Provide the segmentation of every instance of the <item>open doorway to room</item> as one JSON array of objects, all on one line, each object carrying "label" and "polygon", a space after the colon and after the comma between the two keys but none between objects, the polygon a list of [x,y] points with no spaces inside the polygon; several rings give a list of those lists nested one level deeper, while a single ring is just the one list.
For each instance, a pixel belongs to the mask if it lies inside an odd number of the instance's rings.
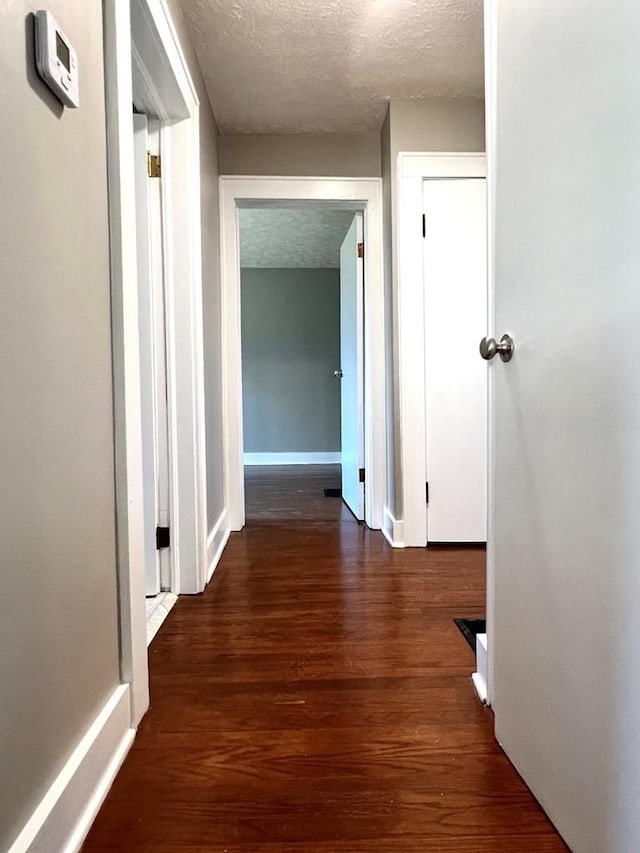
[{"label": "open doorway to room", "polygon": [[364,468],[363,308],[364,298],[362,213],[351,210],[308,207],[302,208],[246,208],[239,210],[242,374],[243,450],[246,520],[281,519],[316,521],[361,521],[364,517],[364,488],[359,471]]},{"label": "open doorway to room", "polygon": [[163,221],[163,195],[161,165],[161,121],[135,104],[136,90],[134,85],[134,158],[136,197],[136,235],[138,278],[138,310],[140,343],[141,409],[142,430],[146,440],[142,449],[144,519],[145,583],[147,630],[147,643],[151,641],[178,597],[173,590],[172,552],[170,532],[170,449],[167,368],[167,331]]},{"label": "open doorway to room", "polygon": [[[178,594],[202,592],[206,582],[206,491],[204,435],[201,243],[200,224],[199,101],[166,6],[147,0],[134,0],[126,4],[105,6],[105,71],[111,260],[116,496],[122,676],[132,687],[132,720],[136,726],[148,704],[148,644]],[[163,607],[152,613],[145,606],[145,595]],[[170,554],[158,554],[157,544],[170,541]],[[153,177],[150,160],[161,159],[158,177]]]},{"label": "open doorway to room", "polygon": [[[381,179],[275,178],[224,178],[220,182],[221,207],[222,301],[225,487],[231,530],[240,530],[245,524],[245,463],[313,464],[316,476],[320,464],[338,466],[325,472],[319,504],[326,507],[337,498],[324,496],[324,489],[337,490],[354,517],[373,528],[381,528],[386,485],[385,370],[381,199]],[[320,258],[313,267],[304,255],[317,240],[320,221],[325,230],[336,229],[330,245],[331,261]],[[243,340],[253,326],[272,349],[269,354],[249,348],[247,365],[243,364]],[[298,315],[296,309],[305,275],[308,281]],[[274,288],[272,298],[262,289],[269,276]],[[318,336],[323,327],[326,347],[320,356]],[[306,215],[306,238],[301,216],[296,223],[296,212]],[[258,245],[258,256],[250,257],[252,242]],[[243,221],[249,242],[243,247]],[[338,302],[327,295],[341,291]],[[281,245],[279,257],[274,254],[277,242]],[[299,256],[295,263],[289,256],[292,251]],[[244,383],[250,391],[244,400]]]}]

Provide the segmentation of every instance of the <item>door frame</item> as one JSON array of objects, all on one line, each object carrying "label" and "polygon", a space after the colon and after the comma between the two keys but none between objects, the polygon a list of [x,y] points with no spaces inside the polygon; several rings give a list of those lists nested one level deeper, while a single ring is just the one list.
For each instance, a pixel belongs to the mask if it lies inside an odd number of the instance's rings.
[{"label": "door frame", "polygon": [[[425,547],[427,543],[427,504],[425,499],[426,465],[426,413],[424,307],[424,240],[422,230],[423,198],[423,182],[429,179],[487,178],[486,154],[479,152],[399,152],[397,164],[398,184],[398,239],[397,268],[399,411],[401,465],[402,476],[401,499],[404,510],[403,547]],[[479,340],[484,330],[479,326]]]},{"label": "door frame", "polygon": [[[134,114],[134,140],[138,226],[136,235],[138,254],[138,327],[140,340],[142,429],[146,436],[153,429],[154,442],[143,441],[144,502],[145,522],[146,596],[154,596],[173,589],[174,580],[171,564],[171,548],[157,550],[156,527],[169,525],[169,518],[160,516],[160,467],[164,464],[167,489],[163,496],[168,500],[169,455],[168,436],[166,389],[166,339],[163,271],[165,264],[162,248],[162,201],[161,182],[148,175],[148,154],[160,154],[160,121],[144,114]],[[165,415],[161,418],[165,428],[162,443],[159,428],[159,410],[162,406]],[[159,463],[160,444],[165,445],[164,459]],[[163,575],[163,563],[166,559],[167,572]],[[157,354],[161,355],[162,366],[159,365]],[[146,639],[150,642],[150,631]],[[136,88],[134,83],[134,102]]]},{"label": "door frame", "polygon": [[165,0],[105,0],[103,6],[112,307],[112,328],[117,550],[119,592],[121,680],[131,684],[131,719],[135,728],[149,705],[146,631],[142,447],[149,437],[142,434],[140,400],[140,339],[138,320],[136,217],[132,105],[134,70],[146,88],[146,97],[162,123],[164,256],[167,311],[167,354],[173,584],[173,593],[199,593],[206,583],[206,483],[202,301],[199,139],[199,100]]},{"label": "door frame", "polygon": [[232,530],[241,530],[245,522],[243,454],[240,285],[240,269],[238,207],[286,207],[322,206],[362,211],[364,215],[365,247],[365,335],[364,358],[365,382],[365,463],[367,482],[365,501],[365,521],[370,528],[381,529],[386,485],[386,428],[384,302],[382,204],[382,182],[381,178],[277,177],[220,176],[220,190],[222,319],[223,433],[225,498]]}]

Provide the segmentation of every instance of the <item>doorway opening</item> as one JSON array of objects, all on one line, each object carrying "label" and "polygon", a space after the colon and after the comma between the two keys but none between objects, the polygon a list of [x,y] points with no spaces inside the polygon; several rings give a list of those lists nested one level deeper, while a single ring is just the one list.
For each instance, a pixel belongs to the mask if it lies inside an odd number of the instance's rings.
[{"label": "doorway opening", "polygon": [[[145,595],[150,574],[157,576],[157,587],[169,583],[173,594],[202,592],[207,572],[203,375],[199,101],[167,8],[150,0],[134,0],[125,4],[106,4],[104,17],[110,236],[111,254],[115,458],[121,660],[121,679],[130,686],[132,726],[137,725],[148,705],[148,664]],[[132,105],[141,113],[158,120],[157,133],[161,149],[162,191],[152,216],[161,217],[161,249],[154,250],[162,260],[163,300],[144,299],[139,289],[138,242],[138,213],[136,177],[145,173],[136,167],[136,138]],[[165,392],[168,501],[165,505],[172,548],[169,572],[152,548],[160,517],[152,518],[147,496],[159,501],[159,495],[146,478],[158,475],[145,452],[159,445],[152,426],[160,411],[142,414],[157,393],[153,334],[153,304],[159,309],[164,301],[166,385]]]},{"label": "doorway opening", "polygon": [[365,483],[360,481],[359,471],[364,468],[364,406],[363,357],[364,249],[362,212],[309,206],[304,208],[244,208],[239,210],[243,437],[245,516],[246,520],[281,519],[313,521],[364,520]]},{"label": "doorway opening", "polygon": [[[324,496],[324,489],[339,489],[354,514],[372,528],[380,529],[386,484],[385,453],[384,323],[380,179],[221,178],[222,305],[224,403],[225,483],[231,530],[240,530],[245,524],[245,463],[249,461],[247,483],[251,492],[255,463],[283,462],[276,454],[287,453],[286,463],[316,464],[308,475],[319,476],[318,464],[340,466],[326,471],[320,501],[335,500]],[[325,405],[315,407],[310,400],[297,406],[308,393],[309,380],[299,388],[301,380],[286,352],[280,354],[280,362],[259,352],[243,352],[243,328],[264,329],[269,312],[275,329],[280,328],[279,347],[296,340],[288,324],[302,322],[293,315],[292,287],[286,289],[281,273],[271,302],[259,282],[266,274],[243,264],[242,254],[252,250],[243,247],[242,222],[254,222],[253,235],[270,217],[289,217],[293,223],[297,212],[304,216],[340,214],[343,276],[333,272],[333,291],[349,283],[354,316],[344,319],[352,330],[351,352],[336,349],[343,334],[336,323],[340,309],[350,302],[343,294],[341,303],[334,304],[333,325],[334,350],[312,368],[323,374],[323,387],[329,388]],[[284,433],[281,416],[286,398],[300,420],[312,421],[310,432],[325,441],[305,451],[302,444],[277,444]],[[352,438],[346,443],[345,424],[337,418],[346,411],[351,420]],[[321,317],[312,317],[305,337],[311,340]],[[265,400],[271,419],[269,424],[256,411]],[[324,417],[332,411],[332,423],[317,424],[320,408]],[[274,241],[261,238],[265,257]],[[324,454],[313,459],[295,454]],[[294,469],[282,472],[292,479]],[[258,438],[271,443],[256,445]],[[345,493],[351,487],[354,496]]]},{"label": "doorway opening", "polygon": [[[399,157],[398,296],[400,336],[400,418],[402,429],[404,544],[422,547],[439,543],[471,546],[484,551],[487,537],[487,476],[488,464],[487,371],[478,351],[479,333],[491,311],[488,288],[489,235],[487,225],[486,156],[478,153],[400,152]],[[488,700],[487,632],[477,631],[475,686],[480,698]],[[472,619],[479,630],[485,616],[491,617],[489,609],[455,614],[464,621]]]},{"label": "doorway opening", "polygon": [[141,416],[143,434],[147,438],[142,447],[144,524],[145,584],[147,629],[147,645],[152,640],[177,599],[173,589],[173,552],[171,546],[170,444],[167,372],[167,328],[165,280],[161,130],[161,120],[137,106],[135,85],[133,118],[136,204],[136,232],[138,279],[138,309],[140,344]]},{"label": "doorway opening", "polygon": [[483,329],[489,309],[487,296],[486,156],[478,153],[407,153],[399,154],[398,242],[399,265],[398,286],[400,390],[400,419],[402,434],[404,545],[421,547],[438,542],[479,543],[486,542],[487,496],[487,372],[478,352],[478,328]]}]

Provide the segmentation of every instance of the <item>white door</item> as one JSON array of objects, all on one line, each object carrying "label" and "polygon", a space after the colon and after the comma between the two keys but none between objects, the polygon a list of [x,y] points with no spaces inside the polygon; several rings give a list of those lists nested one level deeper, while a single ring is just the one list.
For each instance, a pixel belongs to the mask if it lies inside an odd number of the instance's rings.
[{"label": "white door", "polygon": [[487,437],[487,387],[486,368],[478,357],[478,324],[484,324],[487,313],[487,264],[486,181],[482,178],[425,180],[423,191],[424,217],[425,368],[426,436],[426,477],[428,484],[427,535],[428,542],[482,542],[486,541]]},{"label": "white door", "polygon": [[340,253],[340,313],[341,369],[341,436],[342,498],[358,520],[364,519],[364,352],[363,312],[364,308],[364,258],[363,215],[357,212],[342,245]]},{"label": "white door", "polygon": [[567,0],[492,0],[488,9],[489,89],[489,171],[495,190],[493,223],[495,228],[494,338],[511,333],[516,353],[508,364],[495,357],[488,365],[492,387],[492,517],[490,521],[491,691],[498,740],[575,853],[637,853],[640,849],[640,23],[640,2],[627,0],[608,3]]},{"label": "white door", "polygon": [[152,596],[170,587],[170,548],[157,548],[156,529],[169,527],[169,487],[165,317],[163,265],[161,179],[148,175],[148,154],[160,155],[160,138],[159,123],[142,115],[134,114],[134,130],[137,230],[140,355],[141,383],[141,411],[143,435],[143,454],[146,594]]}]

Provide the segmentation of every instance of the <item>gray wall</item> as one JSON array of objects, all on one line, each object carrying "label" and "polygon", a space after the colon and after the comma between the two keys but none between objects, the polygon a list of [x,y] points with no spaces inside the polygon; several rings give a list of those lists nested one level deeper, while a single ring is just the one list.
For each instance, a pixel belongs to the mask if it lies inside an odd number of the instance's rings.
[{"label": "gray wall", "polygon": [[424,100],[390,101],[391,150],[393,154],[403,151],[484,151],[484,101],[480,99],[452,99],[435,98]]},{"label": "gray wall", "polygon": [[242,351],[244,452],[340,452],[340,386],[332,374],[340,363],[339,269],[248,269],[242,269],[241,284],[242,316]]},{"label": "gray wall", "polygon": [[228,175],[303,176],[335,176],[374,177],[379,176],[381,163],[379,133],[364,133],[250,134],[226,135],[220,136],[219,173]]},{"label": "gray wall", "polygon": [[2,400],[0,490],[0,540],[2,544],[2,595],[0,607],[0,743],[0,849],[7,849],[119,681],[118,621],[115,554],[109,261],[104,90],[102,52],[102,4],[96,0],[56,0],[54,14],[77,48],[81,72],[81,109],[64,110],[34,73],[33,26],[28,14],[40,5],[26,0],[0,3],[0,50],[3,78],[3,109],[0,156],[4,205],[0,206],[0,256],[2,260],[2,308],[0,312],[0,396]]},{"label": "gray wall", "polygon": [[174,23],[200,100],[200,137],[203,293],[204,335],[207,477],[208,526],[211,531],[224,507],[222,471],[223,467],[221,366],[221,295],[219,257],[218,156],[219,139],[216,125],[179,0],[170,0],[169,4]]},{"label": "gray wall", "polygon": [[392,318],[392,346],[387,348],[388,353],[393,352],[393,360],[386,373],[393,375],[392,390],[389,396],[393,401],[392,423],[388,424],[390,441],[394,447],[388,447],[388,507],[396,518],[401,519],[404,511],[402,504],[402,471],[399,463],[401,442],[399,419],[398,370],[397,283],[397,154],[402,151],[477,152],[485,150],[484,118],[484,101],[480,99],[449,99],[436,98],[423,100],[391,101],[386,119],[380,132],[384,203],[386,265],[385,270],[387,302],[387,316]]}]

